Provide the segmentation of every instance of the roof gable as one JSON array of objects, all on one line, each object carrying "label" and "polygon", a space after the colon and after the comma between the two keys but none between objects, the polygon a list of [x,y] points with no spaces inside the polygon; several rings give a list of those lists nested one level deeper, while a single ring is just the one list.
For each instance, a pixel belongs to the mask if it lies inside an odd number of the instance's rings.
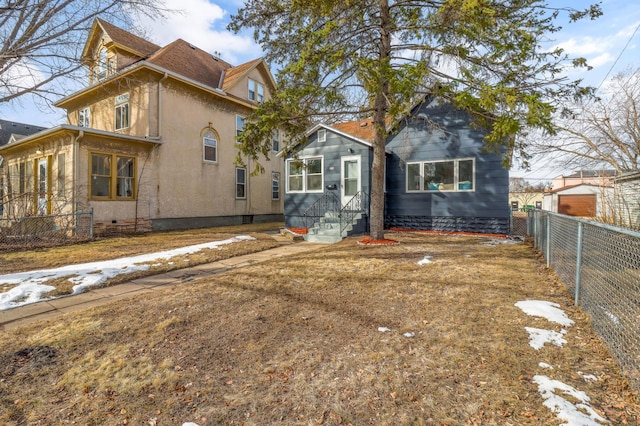
[{"label": "roof gable", "polygon": [[4,120],[0,120],[0,146],[7,144],[13,136],[15,140],[19,140],[26,136],[31,135],[46,129],[45,127],[36,126],[28,124],[20,123]]},{"label": "roof gable", "polygon": [[99,45],[100,37],[107,36],[113,44],[120,49],[125,50],[140,58],[146,58],[161,48],[159,46],[127,31],[113,25],[101,19],[97,18],[94,23],[88,37],[83,51],[82,58],[85,61],[93,59],[93,50]]}]

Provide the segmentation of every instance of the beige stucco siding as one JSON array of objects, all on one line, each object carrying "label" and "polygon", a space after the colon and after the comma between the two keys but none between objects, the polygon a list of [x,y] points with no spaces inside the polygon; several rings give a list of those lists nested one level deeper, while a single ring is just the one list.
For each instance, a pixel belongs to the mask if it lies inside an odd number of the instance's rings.
[{"label": "beige stucco siding", "polygon": [[[220,98],[198,96],[187,88],[169,83],[163,90],[162,107],[163,121],[161,153],[158,157],[158,183],[156,199],[160,200],[154,217],[163,218],[221,216],[275,213],[282,213],[282,201],[271,201],[271,171],[281,172],[282,160],[278,158],[262,162],[266,170],[265,175],[249,176],[254,164],[250,164],[247,173],[247,199],[236,199],[236,166],[234,162],[237,152],[236,137],[236,114],[248,116],[250,112]],[[210,125],[217,136],[217,163],[204,162],[202,134]]]}]

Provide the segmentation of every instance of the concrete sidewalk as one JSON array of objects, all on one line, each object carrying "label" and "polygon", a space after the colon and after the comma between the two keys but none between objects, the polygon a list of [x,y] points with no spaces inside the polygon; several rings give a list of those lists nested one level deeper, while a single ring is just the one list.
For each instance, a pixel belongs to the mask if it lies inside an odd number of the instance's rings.
[{"label": "concrete sidewalk", "polygon": [[123,299],[172,288],[183,283],[209,276],[224,273],[239,268],[277,258],[313,250],[326,245],[322,244],[303,242],[295,242],[288,238],[279,234],[270,235],[279,242],[280,246],[268,250],[235,257],[215,262],[136,279],[126,283],[87,291],[80,294],[35,303],[7,310],[0,311],[0,330],[10,330],[22,325],[38,321],[52,320],[66,313],[73,312],[90,307],[102,305]]}]

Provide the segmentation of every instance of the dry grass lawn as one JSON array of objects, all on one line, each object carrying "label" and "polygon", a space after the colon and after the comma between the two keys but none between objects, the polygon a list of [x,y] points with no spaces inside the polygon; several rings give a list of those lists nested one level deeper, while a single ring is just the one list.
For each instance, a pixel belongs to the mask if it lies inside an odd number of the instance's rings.
[{"label": "dry grass lawn", "polygon": [[[203,425],[229,424],[244,425],[422,425],[557,425],[562,423],[544,404],[532,377],[541,373],[588,393],[593,408],[615,425],[637,424],[640,408],[636,393],[630,389],[607,349],[594,334],[582,310],[572,306],[571,296],[553,279],[528,244],[486,246],[487,238],[390,234],[402,244],[390,246],[359,246],[355,238],[289,258],[266,262],[187,283],[177,288],[64,316],[54,323],[38,323],[3,333],[0,354],[0,423],[8,425],[45,425],[73,423],[84,425],[180,425],[188,420]],[[537,351],[530,346],[524,326],[560,330],[546,320],[526,315],[513,304],[526,298],[557,302],[576,323],[567,330],[565,347],[546,346]],[[578,372],[595,375],[598,381],[585,381]],[[416,263],[428,254],[433,262],[422,266]],[[553,371],[539,366],[540,361],[553,365]]]}]

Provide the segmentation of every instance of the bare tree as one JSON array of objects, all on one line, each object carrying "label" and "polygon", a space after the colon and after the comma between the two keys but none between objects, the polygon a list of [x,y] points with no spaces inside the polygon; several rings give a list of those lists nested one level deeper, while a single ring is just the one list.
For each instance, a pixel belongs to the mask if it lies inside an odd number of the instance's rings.
[{"label": "bare tree", "polygon": [[628,69],[614,76],[607,86],[601,89],[599,97],[565,107],[557,121],[557,134],[549,137],[540,137],[534,144],[537,148],[537,154],[547,156],[565,167],[580,168],[607,167],[615,170],[619,173],[639,170],[640,162],[640,68],[635,70]]},{"label": "bare tree", "polygon": [[95,18],[100,17],[133,29],[136,17],[142,14],[154,18],[159,18],[167,12],[162,0],[6,0],[0,8],[0,102],[11,102],[27,94],[33,95],[40,100],[40,104],[48,105],[51,99],[66,94],[73,87],[72,80],[80,76],[80,59],[84,41]]}]

